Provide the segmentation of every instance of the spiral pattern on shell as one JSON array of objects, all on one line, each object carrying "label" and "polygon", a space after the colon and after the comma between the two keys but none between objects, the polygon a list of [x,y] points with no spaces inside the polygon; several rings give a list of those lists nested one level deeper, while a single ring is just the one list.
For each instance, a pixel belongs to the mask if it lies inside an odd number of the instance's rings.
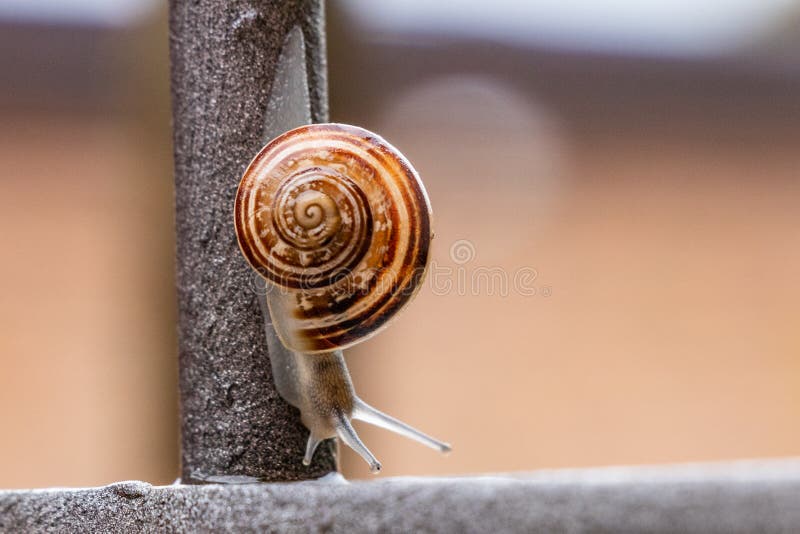
[{"label": "spiral pattern on shell", "polygon": [[269,142],[250,164],[240,182],[235,205],[235,225],[240,248],[253,268],[277,287],[267,294],[273,321],[283,342],[291,349],[303,352],[321,352],[347,347],[376,333],[413,297],[423,278],[428,261],[431,234],[430,206],[423,186],[413,168],[396,149],[378,136],[361,128],[338,124],[317,124],[294,129]]}]

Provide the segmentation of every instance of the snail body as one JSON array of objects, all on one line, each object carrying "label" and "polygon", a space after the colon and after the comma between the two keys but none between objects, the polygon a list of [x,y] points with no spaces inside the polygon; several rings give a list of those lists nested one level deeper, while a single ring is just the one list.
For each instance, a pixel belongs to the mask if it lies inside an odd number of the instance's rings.
[{"label": "snail body", "polygon": [[272,366],[278,392],[287,402],[300,409],[303,423],[311,431],[303,463],[309,463],[319,442],[337,436],[367,460],[373,473],[380,469],[379,463],[357,436],[349,420],[358,419],[392,430],[446,453],[448,446],[367,405],[356,395],[341,350],[367,339],[384,328],[415,295],[425,276],[432,236],[430,204],[424,188],[414,169],[397,150],[375,134],[353,126],[337,124],[316,124],[293,129],[268,143],[247,167],[237,191],[234,216],[237,236],[243,256],[266,282],[266,299],[273,328],[266,328]]}]

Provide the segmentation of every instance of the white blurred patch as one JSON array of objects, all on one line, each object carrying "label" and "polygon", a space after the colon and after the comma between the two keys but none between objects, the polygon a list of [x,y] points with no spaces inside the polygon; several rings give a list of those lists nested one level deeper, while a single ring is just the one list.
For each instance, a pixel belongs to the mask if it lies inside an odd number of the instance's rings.
[{"label": "white blurred patch", "polygon": [[781,19],[790,11],[800,7],[798,0],[574,0],[568,1],[548,0],[459,0],[444,2],[425,0],[345,0],[348,13],[377,34],[420,32],[429,34],[484,38],[505,42],[548,45],[558,47],[660,55],[713,55],[738,47],[751,41],[754,36]]},{"label": "white blurred patch", "polygon": [[49,23],[59,23],[106,26],[122,26],[134,23],[146,17],[157,9],[162,3],[158,0],[0,0],[0,19],[12,21],[31,21]]},{"label": "white blurred patch", "polygon": [[[420,173],[433,202],[437,234],[449,243],[458,236],[447,231],[449,221],[462,227],[464,220],[492,220],[483,226],[486,231],[499,225],[514,227],[545,224],[561,196],[565,166],[569,159],[569,143],[562,123],[550,108],[502,81],[473,75],[463,75],[438,78],[417,84],[392,99],[378,120],[375,129],[405,154]],[[487,236],[479,254],[485,258],[492,246]],[[470,234],[473,239],[480,239],[481,229]]]}]

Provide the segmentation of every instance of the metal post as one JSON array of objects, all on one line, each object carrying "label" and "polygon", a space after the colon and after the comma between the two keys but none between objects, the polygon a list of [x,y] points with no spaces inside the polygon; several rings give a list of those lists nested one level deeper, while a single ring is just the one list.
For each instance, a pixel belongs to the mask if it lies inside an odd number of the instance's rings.
[{"label": "metal post", "polygon": [[[279,398],[272,380],[261,313],[250,270],[238,250],[232,219],[233,200],[240,175],[264,142],[281,92],[296,92],[296,83],[273,83],[279,70],[279,59],[290,36],[302,35],[307,104],[312,122],[328,119],[322,0],[170,0],[170,31],[175,163],[180,375],[182,429],[182,481],[189,482],[253,480],[295,480],[319,477],[335,469],[334,447],[330,444],[317,452],[310,468],[300,464],[308,432],[299,420],[299,413]],[[308,116],[308,110],[299,110],[294,116]],[[287,97],[288,106],[301,101]]]}]

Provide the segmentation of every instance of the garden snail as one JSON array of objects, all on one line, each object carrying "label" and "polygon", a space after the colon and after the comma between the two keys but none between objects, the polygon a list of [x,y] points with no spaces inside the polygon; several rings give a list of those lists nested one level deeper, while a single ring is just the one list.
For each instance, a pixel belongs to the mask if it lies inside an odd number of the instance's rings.
[{"label": "garden snail", "polygon": [[338,124],[315,124],[292,129],[269,142],[250,163],[239,184],[235,204],[235,226],[240,249],[251,266],[267,281],[267,303],[274,330],[267,328],[269,352],[278,393],[290,404],[300,409],[302,421],[310,431],[303,463],[308,466],[320,441],[337,436],[367,461],[373,473],[382,467],[354,431],[349,419],[358,419],[396,432],[445,453],[451,447],[369,406],[356,395],[341,351],[378,333],[413,298],[424,278],[432,235],[430,205],[424,188],[414,169],[398,151],[374,133],[353,126]]}]

